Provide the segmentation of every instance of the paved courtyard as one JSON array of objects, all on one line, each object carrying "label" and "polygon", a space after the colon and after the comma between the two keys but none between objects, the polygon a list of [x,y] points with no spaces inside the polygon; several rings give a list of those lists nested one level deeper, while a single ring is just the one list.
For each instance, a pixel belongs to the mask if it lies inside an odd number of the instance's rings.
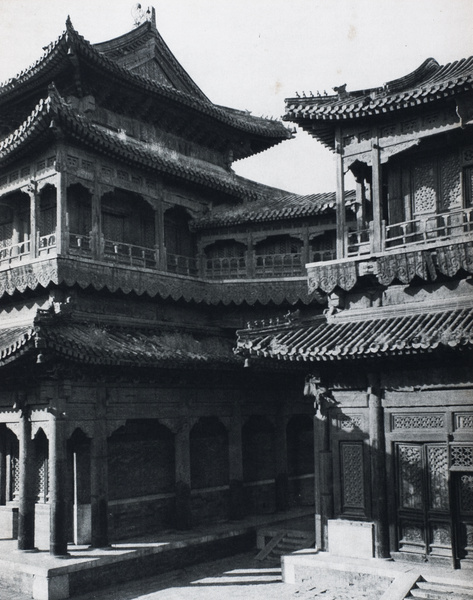
[{"label": "paved courtyard", "polygon": [[[296,585],[282,583],[281,570],[279,562],[258,561],[254,559],[256,551],[247,553],[170,572],[166,574],[120,585],[110,588],[74,597],[74,600],[252,600],[307,600],[315,598],[326,600],[378,600],[379,594],[372,595],[352,589],[317,587],[313,582]],[[12,597],[12,600],[26,600],[26,597]]]}]

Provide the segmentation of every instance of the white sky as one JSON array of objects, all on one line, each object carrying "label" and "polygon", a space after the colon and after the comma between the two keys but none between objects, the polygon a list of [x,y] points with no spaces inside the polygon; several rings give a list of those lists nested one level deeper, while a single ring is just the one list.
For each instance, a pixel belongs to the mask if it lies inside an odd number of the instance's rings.
[{"label": "white sky", "polygon": [[[284,98],[295,96],[295,92],[331,92],[334,86],[346,83],[348,90],[377,86],[412,71],[431,55],[441,64],[473,55],[473,0],[150,0],[156,8],[158,29],[175,56],[207,96],[215,103],[250,110],[254,115],[280,117],[284,112]],[[42,48],[62,33],[68,13],[76,30],[92,43],[104,41],[118,36],[133,28],[131,13],[134,0],[0,0],[0,81],[4,81],[32,63],[42,55]],[[284,143],[260,155],[234,164],[238,173],[265,183],[303,194],[335,189],[335,170],[332,154],[312,138],[299,131],[295,139]]]}]

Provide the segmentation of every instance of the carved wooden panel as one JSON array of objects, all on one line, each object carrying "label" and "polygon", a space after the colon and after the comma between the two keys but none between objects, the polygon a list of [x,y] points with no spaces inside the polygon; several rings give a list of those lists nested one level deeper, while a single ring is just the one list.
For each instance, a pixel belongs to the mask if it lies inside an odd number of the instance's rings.
[{"label": "carved wooden panel", "polygon": [[449,506],[448,497],[448,454],[446,445],[440,446],[429,446],[427,449],[429,470],[428,468],[429,486],[430,508],[438,510],[448,510]]},{"label": "carved wooden panel", "polygon": [[412,415],[400,414],[392,414],[392,430],[431,429],[439,429],[443,428],[445,424],[444,415],[440,414],[416,414]]},{"label": "carved wooden panel", "polygon": [[422,485],[422,462],[421,447],[412,445],[399,445],[398,449],[400,485],[400,501],[401,507],[411,509],[422,509],[423,502]]},{"label": "carved wooden panel", "polygon": [[473,513],[473,474],[463,474],[460,478],[460,510],[464,513]]},{"label": "carved wooden panel", "polygon": [[417,164],[413,170],[413,187],[414,213],[419,214],[436,212],[436,198],[435,179],[434,164],[432,160],[425,159]]},{"label": "carved wooden panel", "polygon": [[445,211],[455,208],[460,208],[462,203],[461,184],[461,172],[459,156],[455,153],[448,156],[441,160],[440,165],[440,180],[441,190],[439,208],[441,211]]},{"label": "carved wooden panel", "polygon": [[451,467],[457,469],[473,469],[473,446],[467,445],[451,445]]},{"label": "carved wooden panel", "polygon": [[455,415],[455,430],[468,429],[473,429],[473,413],[461,413]]},{"label": "carved wooden panel", "polygon": [[352,509],[364,509],[365,505],[364,484],[363,453],[363,446],[362,442],[341,442],[340,447],[341,470],[342,480],[342,508],[344,511]]}]

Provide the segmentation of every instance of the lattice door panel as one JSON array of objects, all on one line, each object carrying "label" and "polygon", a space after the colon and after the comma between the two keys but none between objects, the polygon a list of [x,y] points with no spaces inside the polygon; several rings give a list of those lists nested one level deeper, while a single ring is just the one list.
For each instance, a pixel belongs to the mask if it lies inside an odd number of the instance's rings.
[{"label": "lattice door panel", "polygon": [[452,539],[448,485],[448,450],[446,444],[421,444],[399,443],[396,450],[398,493],[398,503],[397,518],[399,551],[418,554],[428,557],[452,557]]}]

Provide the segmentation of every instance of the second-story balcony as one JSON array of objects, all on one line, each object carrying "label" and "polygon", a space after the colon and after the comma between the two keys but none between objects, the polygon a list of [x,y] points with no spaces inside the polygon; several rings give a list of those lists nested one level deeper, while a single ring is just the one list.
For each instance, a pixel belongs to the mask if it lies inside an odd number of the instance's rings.
[{"label": "second-story balcony", "polygon": [[[438,214],[420,216],[411,220],[387,225],[383,220],[381,230],[381,252],[404,247],[430,246],[451,240],[458,241],[462,238],[470,236],[473,231],[473,208],[469,207]],[[355,257],[374,253],[374,231],[371,223],[370,228],[348,232],[348,240],[347,255]]]}]

